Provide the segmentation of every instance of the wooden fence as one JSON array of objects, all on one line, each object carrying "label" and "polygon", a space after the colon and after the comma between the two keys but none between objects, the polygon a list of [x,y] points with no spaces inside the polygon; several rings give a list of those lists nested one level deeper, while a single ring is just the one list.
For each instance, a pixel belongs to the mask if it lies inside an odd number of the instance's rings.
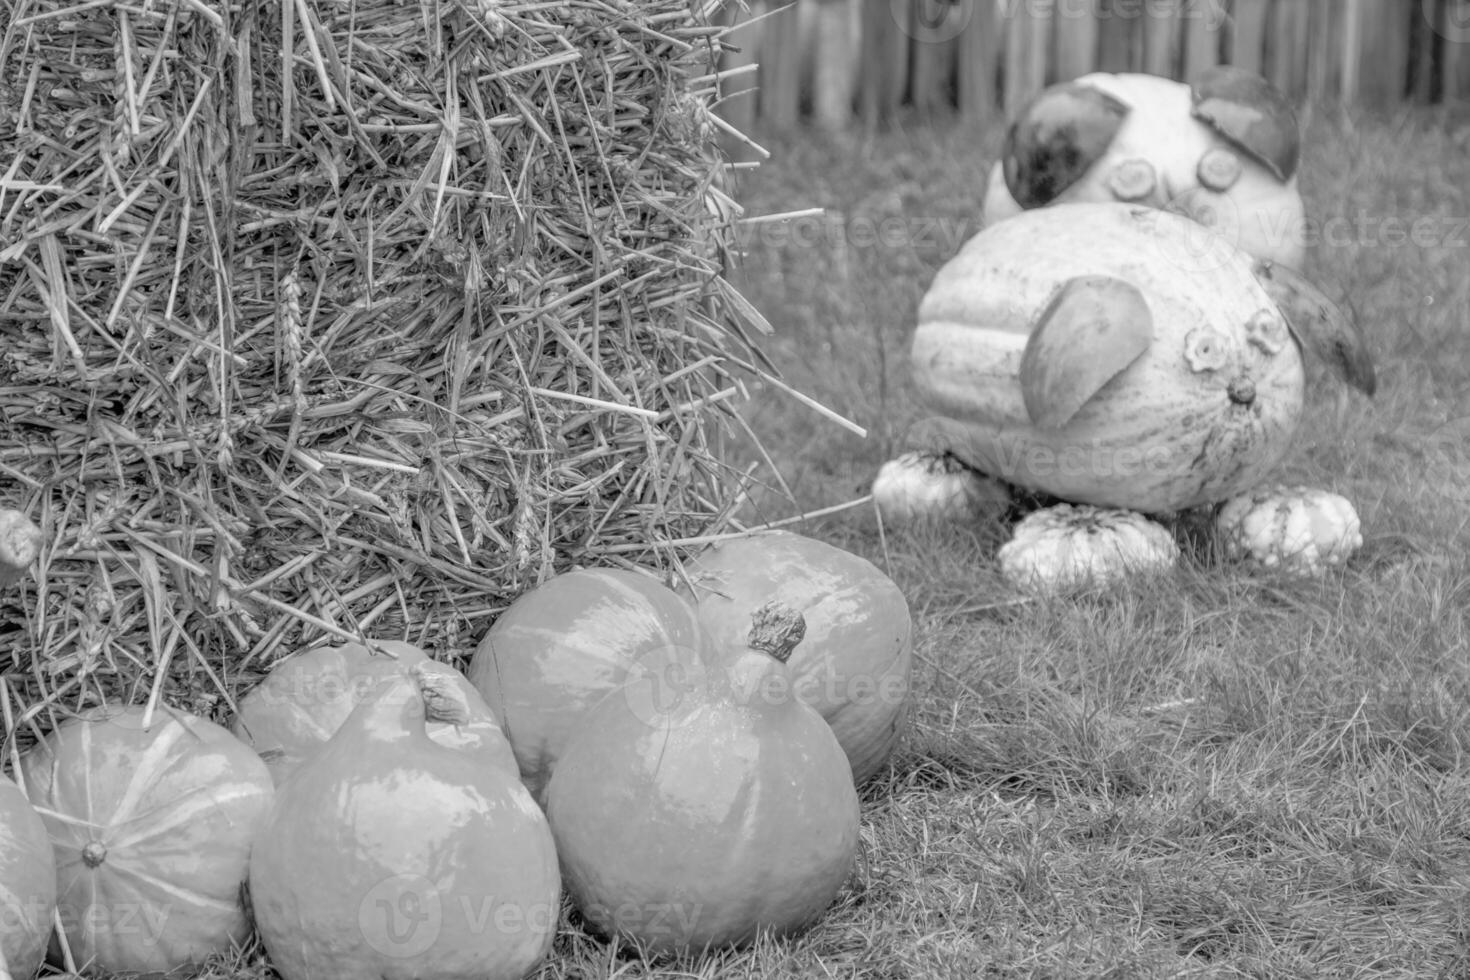
[{"label": "wooden fence", "polygon": [[1216,63],[1232,63],[1259,71],[1297,100],[1377,107],[1470,99],[1470,0],[779,0],[732,0],[726,13],[735,50],[725,56],[726,79],[720,113],[738,128],[794,126],[808,122],[839,129],[859,120],[874,125],[901,109],[949,109],[979,120],[1011,113],[1042,86],[1090,71],[1141,71],[1179,78]]}]

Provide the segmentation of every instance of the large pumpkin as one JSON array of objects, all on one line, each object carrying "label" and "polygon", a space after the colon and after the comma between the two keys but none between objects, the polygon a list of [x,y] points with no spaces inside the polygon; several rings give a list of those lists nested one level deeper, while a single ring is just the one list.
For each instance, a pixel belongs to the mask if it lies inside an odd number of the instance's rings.
[{"label": "large pumpkin", "polygon": [[268,770],[255,753],[218,724],[161,706],[148,719],[142,706],[93,709],[62,724],[22,757],[21,769],[33,803],[43,818],[55,850],[58,872],[58,902],[68,945],[76,960],[107,972],[167,972],[225,950],[248,937],[249,925],[240,897],[250,849],[269,811],[274,792]]},{"label": "large pumpkin", "polygon": [[914,437],[927,449],[949,452],[987,476],[1075,503],[1161,514],[1222,500],[1255,486],[1286,452],[1304,406],[1304,368],[1299,342],[1322,354],[1345,379],[1372,393],[1374,372],[1358,330],[1325,296],[1282,267],[1257,262],[1222,239],[1202,239],[1199,226],[1174,213],[1116,203],[1058,205],[1023,212],[978,233],[936,276],[919,309],[910,362],[920,398],[938,417],[924,423]]},{"label": "large pumpkin", "polygon": [[[312,753],[325,744],[355,707],[379,688],[392,682],[410,667],[421,664],[461,688],[470,708],[471,719],[461,726],[432,721],[427,728],[431,737],[446,744],[480,738],[479,728],[501,735],[497,722],[469,681],[453,667],[430,660],[421,648],[404,642],[379,640],[367,645],[358,642],[319,647],[294,654],[277,663],[263,681],[242,698],[230,730],[262,755],[277,786]],[[510,748],[498,737],[485,740],[488,745],[502,747],[508,761]]]},{"label": "large pumpkin", "polygon": [[907,720],[912,657],[911,618],[906,600],[896,584],[869,561],[828,543],[786,531],[767,531],[721,541],[694,557],[687,565],[687,581],[680,589],[697,603],[699,619],[722,649],[743,650],[754,613],[768,602],[779,599],[805,618],[806,632],[787,663],[797,694],[829,723],[849,758],[854,779],[861,784],[882,768],[899,742]]},{"label": "large pumpkin", "polygon": [[0,979],[29,980],[39,968],[44,957],[56,907],[56,869],[52,847],[44,824],[20,789],[4,776],[0,776]]},{"label": "large pumpkin", "polygon": [[284,980],[358,980],[369,977],[456,980],[516,980],[534,969],[551,947],[560,911],[560,885],[554,846],[546,820],[492,732],[448,746],[429,737],[425,720],[462,724],[470,715],[460,686],[420,663],[369,694],[322,748],[314,753],[281,785],[271,817],[251,856],[249,881],[257,928],[271,961]]},{"label": "large pumpkin", "polygon": [[648,701],[638,680],[604,698],[587,714],[556,767],[547,790],[547,809],[568,889],[586,921],[603,933],[624,935],[652,950],[695,950],[750,941],[762,932],[789,934],[809,926],[830,905],[853,867],[858,837],[859,805],[846,757],[822,718],[792,694],[793,679],[782,664],[801,619],[784,614],[758,618],[748,633],[752,648],[729,652],[720,665],[693,672],[677,697],[658,703]]},{"label": "large pumpkin", "polygon": [[576,569],[552,578],[517,598],[502,614],[480,642],[467,674],[502,724],[526,784],[539,799],[564,744],[583,714],[609,691],[626,682],[634,671],[645,672],[651,683],[661,684],[688,664],[697,663],[706,640],[693,610],[683,598],[650,576],[623,569]]}]

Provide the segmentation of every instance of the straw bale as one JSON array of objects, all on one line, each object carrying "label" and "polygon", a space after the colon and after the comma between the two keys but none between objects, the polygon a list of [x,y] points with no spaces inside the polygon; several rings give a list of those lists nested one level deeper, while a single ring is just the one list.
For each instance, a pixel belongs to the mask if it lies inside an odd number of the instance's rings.
[{"label": "straw bale", "polygon": [[667,569],[678,541],[728,528],[745,478],[726,463],[748,371],[763,371],[747,338],[768,326],[721,278],[737,208],[723,193],[710,102],[718,96],[716,6],[695,0],[7,0],[0,15],[0,506],[21,509],[43,528],[46,540],[30,583],[0,593],[0,673],[9,689],[7,729],[47,727],[54,713],[102,701],[162,701],[221,718],[234,695],[280,655],[329,637],[405,638],[452,662],[463,657],[508,600],[557,569],[619,560]]}]

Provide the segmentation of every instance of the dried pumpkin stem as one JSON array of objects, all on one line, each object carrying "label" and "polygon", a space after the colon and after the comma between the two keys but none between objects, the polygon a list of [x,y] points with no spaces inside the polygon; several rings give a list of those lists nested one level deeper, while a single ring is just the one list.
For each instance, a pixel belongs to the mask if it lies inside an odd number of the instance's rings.
[{"label": "dried pumpkin stem", "polygon": [[747,638],[747,646],[765,653],[784,663],[806,634],[806,623],[802,614],[779,600],[771,600],[752,613],[752,626]]},{"label": "dried pumpkin stem", "polygon": [[425,716],[428,721],[444,723],[457,726],[467,724],[471,717],[469,703],[463,690],[455,684],[452,675],[445,672],[431,670],[424,664],[417,664],[411,670],[411,674],[418,685],[425,709]]}]

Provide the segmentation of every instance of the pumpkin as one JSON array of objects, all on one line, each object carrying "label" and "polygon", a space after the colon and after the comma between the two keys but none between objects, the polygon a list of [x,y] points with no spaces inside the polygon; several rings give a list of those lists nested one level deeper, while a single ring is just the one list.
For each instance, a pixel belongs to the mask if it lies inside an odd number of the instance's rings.
[{"label": "pumpkin", "polygon": [[539,799],[569,733],[589,707],[636,672],[658,681],[666,671],[699,660],[705,639],[692,607],[669,588],[646,574],[623,569],[575,569],[551,578],[515,599],[484,635],[466,673],[504,727],[525,783]]},{"label": "pumpkin", "polygon": [[761,933],[792,934],[810,925],[830,906],[853,867],[858,839],[859,803],[844,752],[822,717],[793,694],[795,679],[781,663],[802,628],[799,614],[766,610],[750,624],[749,648],[730,654],[721,665],[693,672],[679,696],[655,706],[645,700],[641,683],[606,697],[590,711],[560,759],[547,789],[547,809],[567,888],[586,922],[604,934],[625,936],[652,951],[694,951],[748,942]]},{"label": "pumpkin", "polygon": [[1003,508],[1010,500],[1006,491],[947,453],[908,452],[884,463],[873,483],[872,490],[874,501],[883,520],[889,524],[902,525],[928,520],[955,521],[970,519],[986,512]]},{"label": "pumpkin", "polygon": [[885,765],[901,739],[908,720],[909,678],[912,662],[912,622],[906,598],[896,584],[869,561],[833,545],[787,531],[763,531],[721,541],[690,559],[681,591],[697,603],[698,616],[719,649],[743,651],[754,612],[775,598],[801,613],[806,623],[806,636],[785,665],[798,695],[827,721],[848,756],[854,780],[861,786]]},{"label": "pumpkin", "polygon": [[1217,517],[1217,525],[1227,558],[1250,558],[1268,567],[1305,575],[1318,575],[1330,567],[1342,564],[1363,545],[1360,520],[1350,501],[1338,494],[1302,486],[1277,485],[1263,487],[1225,502]]},{"label": "pumpkin", "polygon": [[430,737],[427,722],[465,726],[473,709],[454,679],[419,662],[369,693],[322,748],[310,755],[280,787],[273,810],[250,858],[249,884],[257,929],[272,964],[283,980],[360,980],[365,977],[432,977],[438,980],[515,980],[531,972],[549,951],[559,918],[560,886],[554,847],[546,819],[489,730],[449,745]]},{"label": "pumpkin", "polygon": [[1221,66],[1196,75],[1192,85],[1155,75],[1092,73],[1046,88],[1025,107],[1010,126],[1001,158],[993,165],[984,203],[984,221],[991,224],[1030,208],[1060,203],[1120,201],[1174,210],[1213,230],[1247,253],[1297,269],[1304,268],[1306,237],[1305,211],[1298,184],[1299,128],[1291,103],[1261,76],[1237,67]]},{"label": "pumpkin", "polygon": [[37,972],[44,958],[56,908],[56,868],[53,851],[44,823],[19,788],[7,778],[0,776],[0,979],[28,980]]},{"label": "pumpkin", "polygon": [[66,720],[22,756],[20,768],[33,803],[46,825],[56,856],[60,917],[70,951],[78,962],[106,972],[165,972],[198,962],[247,938],[250,926],[240,899],[250,848],[269,811],[274,791],[265,762],[219,724],[160,705],[151,715],[141,706],[95,708]]},{"label": "pumpkin", "polygon": [[[460,686],[469,704],[471,720],[464,726],[430,723],[430,736],[449,745],[466,738],[479,740],[478,727],[502,733],[489,708],[463,675],[451,666],[431,661],[422,649],[406,642],[377,640],[369,644],[351,643],[319,647],[294,654],[275,664],[268,676],[241,699],[230,729],[264,758],[277,786],[306,758],[324,744],[366,696],[382,685],[390,684],[409,666],[421,664]],[[491,738],[486,744],[501,746],[509,759],[510,748],[502,738]]]},{"label": "pumpkin", "polygon": [[1011,540],[1000,548],[998,556],[1003,575],[1013,586],[1032,594],[1059,594],[1111,583],[1129,575],[1162,571],[1174,566],[1181,552],[1168,530],[1134,512],[1063,504],[1030,513],[1016,526]]},{"label": "pumpkin", "polygon": [[1169,212],[1115,203],[1062,205],[1031,210],[981,231],[937,274],[920,307],[910,361],[918,395],[936,417],[922,422],[912,435],[917,448],[950,453],[986,476],[1068,502],[1162,514],[1220,501],[1257,485],[1287,451],[1301,415],[1306,387],[1301,346],[1321,355],[1341,377],[1371,395],[1375,387],[1374,367],[1356,327],[1320,292],[1284,267],[1259,263],[1229,245],[1209,272],[1191,275],[1193,222]]}]

